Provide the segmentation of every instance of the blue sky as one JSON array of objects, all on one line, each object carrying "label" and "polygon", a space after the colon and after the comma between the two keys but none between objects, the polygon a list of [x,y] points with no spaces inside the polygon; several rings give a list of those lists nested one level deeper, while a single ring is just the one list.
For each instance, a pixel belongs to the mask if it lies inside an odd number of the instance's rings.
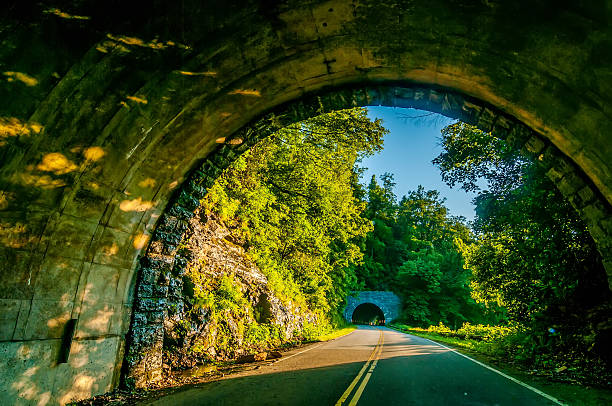
[{"label": "blue sky", "polygon": [[[369,168],[362,178],[362,183],[368,184],[372,174],[379,176],[387,171],[394,174],[396,185],[395,193],[399,198],[410,190],[416,189],[419,184],[428,189],[435,189],[439,191],[442,197],[446,197],[446,205],[452,215],[461,215],[472,221],[475,213],[471,201],[475,194],[469,194],[457,187],[451,189],[442,181],[439,171],[431,162],[442,150],[439,145],[440,129],[455,121],[440,115],[434,115],[425,111],[410,109],[382,107],[368,107],[369,118],[383,118],[383,124],[390,132],[385,138],[383,151],[364,160],[361,166]],[[406,119],[405,116],[415,117],[424,116],[416,119]]]}]

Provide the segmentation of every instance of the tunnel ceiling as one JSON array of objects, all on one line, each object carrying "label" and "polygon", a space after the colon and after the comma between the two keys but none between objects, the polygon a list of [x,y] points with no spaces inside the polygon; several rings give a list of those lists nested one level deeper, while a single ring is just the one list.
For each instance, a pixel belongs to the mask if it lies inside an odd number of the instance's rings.
[{"label": "tunnel ceiling", "polygon": [[[11,367],[0,374],[5,388],[0,399],[49,397],[59,403],[111,389],[117,382],[132,313],[137,259],[149,246],[148,256],[169,257],[169,251],[157,253],[153,243],[164,240],[152,234],[166,208],[184,207],[176,194],[189,186],[183,181],[198,168],[206,179],[214,179],[220,167],[211,152],[222,150],[226,161],[255,133],[268,131],[330,109],[371,104],[425,108],[467,120],[485,129],[497,128],[550,167],[549,174],[585,217],[602,253],[611,253],[612,149],[609,131],[612,126],[612,39],[610,2],[506,1],[387,1],[270,2],[164,1],[111,2],[67,1],[11,2],[0,18],[0,238],[2,328],[0,335],[3,361]],[[70,361],[55,368],[56,354],[69,319],[77,320]],[[160,318],[159,303],[143,301],[136,313]],[[603,256],[608,270],[612,269],[609,256]]]}]

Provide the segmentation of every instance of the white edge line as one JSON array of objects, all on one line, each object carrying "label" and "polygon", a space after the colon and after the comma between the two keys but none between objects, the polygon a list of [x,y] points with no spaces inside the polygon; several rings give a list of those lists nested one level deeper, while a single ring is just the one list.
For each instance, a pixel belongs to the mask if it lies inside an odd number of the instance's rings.
[{"label": "white edge line", "polygon": [[[422,338],[451,351],[456,354],[461,356],[477,364],[502,376],[509,380],[522,386],[555,403],[559,405],[566,406],[566,404],[551,396],[523,382],[487,365],[468,356],[461,353],[456,350],[429,339],[423,337],[415,336],[416,337]],[[403,333],[409,335],[411,334]]]},{"label": "white edge line", "polygon": [[327,342],[324,342],[319,344],[294,354],[290,355],[291,356],[281,358],[275,361],[274,364],[275,364],[301,354],[319,347],[326,343]]}]

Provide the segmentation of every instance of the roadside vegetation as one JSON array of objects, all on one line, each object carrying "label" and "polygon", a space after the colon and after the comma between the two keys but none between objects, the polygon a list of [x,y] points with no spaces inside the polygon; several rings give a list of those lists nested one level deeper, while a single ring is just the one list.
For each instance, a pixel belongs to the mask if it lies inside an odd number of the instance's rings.
[{"label": "roadside vegetation", "polygon": [[[348,293],[355,290],[392,290],[403,299],[404,306],[398,327],[470,349],[531,369],[572,373],[572,379],[589,379],[608,386],[612,355],[611,297],[600,255],[583,222],[546,176],[546,170],[491,135],[460,122],[445,127],[440,137],[443,153],[433,160],[446,184],[477,193],[475,221],[468,223],[465,218],[450,215],[438,192],[421,187],[396,197],[392,173],[370,179],[368,185],[359,184],[360,159],[381,150],[386,130],[380,120],[370,121],[362,107],[323,115],[292,126],[255,146],[228,168],[204,198],[204,209],[221,218],[232,230],[232,236],[268,278],[270,288],[282,299],[308,309],[317,316],[317,322],[303,327],[302,338],[310,341],[342,326],[341,313]],[[274,326],[249,325],[246,337],[249,342],[275,341]],[[202,292],[202,300],[208,307],[225,306],[222,301],[208,304],[210,292]],[[235,299],[229,306],[241,306]]]},{"label": "roadside vegetation", "polygon": [[[202,201],[204,212],[215,215],[230,229],[233,242],[241,247],[267,278],[269,287],[277,297],[297,308],[302,308],[315,315],[316,321],[304,323],[302,330],[289,340],[278,333],[282,329],[273,324],[256,322],[246,326],[245,344],[253,348],[292,344],[293,340],[313,341],[332,336],[347,326],[340,314],[346,295],[357,287],[354,269],[362,259],[363,255],[359,244],[372,229],[371,222],[362,215],[366,203],[355,193],[358,189],[358,162],[364,157],[380,150],[387,131],[379,121],[372,121],[367,118],[365,109],[353,109],[326,114],[284,129],[256,145],[234,162],[221,176]],[[245,311],[245,305],[238,299],[240,294],[222,294],[223,298],[216,299],[223,286],[207,288],[198,293],[203,305],[215,314],[221,314],[228,309],[235,311]],[[225,291],[232,291],[231,282]],[[198,276],[196,271],[191,277],[195,280]]]}]

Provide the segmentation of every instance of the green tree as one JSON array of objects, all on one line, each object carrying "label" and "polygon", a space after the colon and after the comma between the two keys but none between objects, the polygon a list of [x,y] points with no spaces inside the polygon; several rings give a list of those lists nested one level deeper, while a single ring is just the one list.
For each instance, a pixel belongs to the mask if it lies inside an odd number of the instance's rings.
[{"label": "green tree", "polygon": [[207,194],[204,203],[208,211],[217,213],[233,227],[233,232],[269,279],[270,286],[280,295],[308,306],[311,310],[329,314],[335,312],[355,285],[354,267],[363,257],[358,243],[372,227],[370,222],[361,216],[366,204],[355,197],[358,174],[355,164],[364,157],[381,149],[384,135],[387,131],[378,120],[372,121],[367,118],[366,110],[359,108],[322,115],[286,128],[255,146],[228,168]]},{"label": "green tree", "polygon": [[380,185],[374,176],[369,182],[367,196],[368,206],[364,213],[374,223],[374,229],[366,238],[364,246],[364,262],[357,270],[357,276],[367,290],[392,290],[401,295],[404,301],[403,320],[414,325],[427,325],[440,322],[456,325],[464,321],[481,321],[482,309],[471,299],[469,291],[469,272],[464,269],[461,255],[456,241],[468,241],[471,235],[464,219],[450,216],[438,191],[426,190],[420,185],[415,191],[410,191],[398,201],[393,191],[395,184],[392,174],[384,174]]},{"label": "green tree", "polygon": [[545,335],[551,325],[563,338],[558,341],[579,348],[592,348],[602,341],[608,333],[594,326],[606,321],[610,296],[601,259],[584,223],[547,177],[541,167],[512,149],[505,142],[464,123],[456,123],[446,128],[442,133],[443,152],[434,161],[449,185],[461,184],[462,188],[479,192],[476,198],[475,240],[462,246],[467,267],[474,271],[471,282],[473,296],[478,302],[505,307],[511,319],[529,325],[533,335]]}]

